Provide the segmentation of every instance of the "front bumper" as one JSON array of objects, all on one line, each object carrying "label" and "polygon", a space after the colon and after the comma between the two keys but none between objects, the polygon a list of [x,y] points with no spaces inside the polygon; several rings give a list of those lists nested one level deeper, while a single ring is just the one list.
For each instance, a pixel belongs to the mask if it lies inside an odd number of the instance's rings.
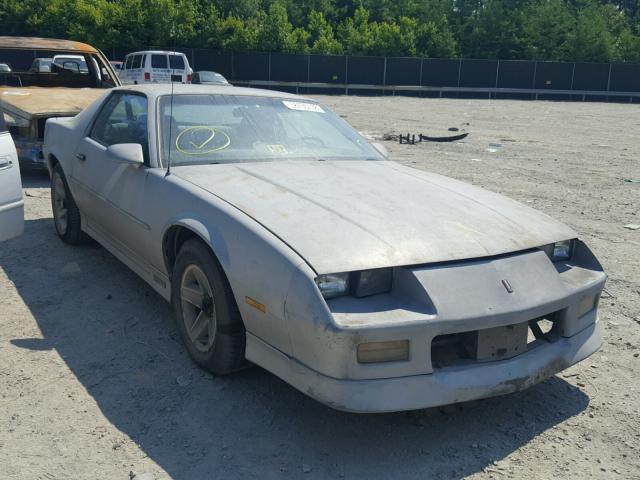
[{"label": "front bumper", "polygon": [[511,393],[525,389],[551,376],[586,358],[599,349],[602,343],[602,335],[599,323],[594,323],[574,336],[543,345],[508,360],[476,364],[472,366],[442,368],[430,374],[371,380],[342,380],[329,377],[314,371],[266,344],[252,335],[247,335],[247,358],[260,364],[307,395],[335,409],[360,413],[374,413],[420,409],[456,403]]},{"label": "front bumper", "polygon": [[[572,261],[553,264],[541,250],[526,251],[498,257],[445,264],[395,268],[392,292],[364,298],[342,297],[326,301],[321,299],[314,283],[295,276],[287,299],[285,319],[291,342],[291,350],[281,352],[250,335],[247,341],[247,358],[271,371],[314,398],[339,409],[361,412],[376,412],[422,408],[492,396],[519,390],[550,376],[583,359],[598,349],[602,340],[597,321],[598,299],[606,281],[606,276],[597,260],[586,246],[578,240]],[[359,363],[356,353],[361,343],[409,340],[410,352],[407,361]],[[522,343],[508,355],[501,353],[506,345],[500,338],[500,330],[536,324],[540,319],[554,324],[549,336],[536,336],[538,340]],[[455,358],[449,362],[449,353],[459,352],[458,346],[450,348],[446,342],[464,340],[476,332],[485,339],[483,346],[491,345],[495,354],[489,362],[485,356]],[[506,289],[503,282],[506,278],[512,288]],[[440,355],[444,344],[446,356]]]}]

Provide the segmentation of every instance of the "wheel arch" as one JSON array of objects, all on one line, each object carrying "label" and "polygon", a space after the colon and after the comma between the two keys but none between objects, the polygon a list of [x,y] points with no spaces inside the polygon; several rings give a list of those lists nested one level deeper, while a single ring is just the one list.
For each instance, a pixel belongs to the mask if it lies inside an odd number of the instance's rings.
[{"label": "wheel arch", "polygon": [[46,162],[47,164],[47,168],[49,172],[49,176],[51,177],[55,166],[56,165],[60,163],[58,159],[55,154],[51,153],[47,156]]},{"label": "wheel arch", "polygon": [[184,219],[174,222],[165,229],[162,239],[162,252],[166,270],[170,279],[172,277],[173,269],[179,251],[182,245],[187,241],[193,238],[199,238],[209,249],[214,257],[220,264],[228,280],[227,267],[229,259],[226,245],[222,237],[218,232],[199,221],[194,219]]}]

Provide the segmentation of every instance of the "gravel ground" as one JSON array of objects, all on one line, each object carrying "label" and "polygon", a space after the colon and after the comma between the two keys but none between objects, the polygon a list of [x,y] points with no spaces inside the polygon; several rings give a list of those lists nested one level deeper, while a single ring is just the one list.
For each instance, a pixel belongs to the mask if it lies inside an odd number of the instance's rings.
[{"label": "gravel ground", "polygon": [[429,143],[413,146],[384,142],[396,161],[467,181],[507,195],[542,210],[571,225],[598,255],[610,277],[600,308],[606,344],[588,360],[522,393],[449,407],[397,414],[357,415],[338,412],[318,404],[258,367],[228,377],[216,378],[194,367],[181,345],[169,305],[99,245],[72,247],[62,244],[54,234],[46,176],[30,173],[24,175],[27,223],[24,236],[0,245],[0,479],[140,479],[287,478],[448,479],[640,478],[640,232],[623,228],[625,224],[639,223],[640,185],[623,179],[640,179],[640,114],[636,105],[396,98],[326,97],[320,98],[368,136],[379,137],[388,132],[447,134],[448,126],[468,130],[469,138],[455,143]]}]

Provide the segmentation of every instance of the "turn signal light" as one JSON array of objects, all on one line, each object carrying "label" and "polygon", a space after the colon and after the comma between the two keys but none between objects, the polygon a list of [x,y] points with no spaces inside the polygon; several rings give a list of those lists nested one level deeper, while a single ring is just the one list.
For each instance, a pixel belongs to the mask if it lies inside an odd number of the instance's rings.
[{"label": "turn signal light", "polygon": [[577,312],[577,316],[580,317],[592,311],[596,307],[598,299],[598,296],[589,296],[584,298],[579,302]]},{"label": "turn signal light", "polygon": [[358,363],[379,363],[386,362],[405,361],[409,360],[409,340],[401,340],[397,341],[375,342],[362,343],[358,345],[357,352]]}]

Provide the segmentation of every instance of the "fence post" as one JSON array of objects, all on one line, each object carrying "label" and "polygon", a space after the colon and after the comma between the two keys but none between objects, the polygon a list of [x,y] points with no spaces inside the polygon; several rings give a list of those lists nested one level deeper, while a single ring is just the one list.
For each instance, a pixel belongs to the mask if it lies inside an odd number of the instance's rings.
[{"label": "fence post", "polygon": [[271,81],[271,64],[272,52],[269,52],[268,57],[268,80]]},{"label": "fence post", "polygon": [[[500,61],[498,58],[497,62],[496,73],[494,88],[498,88],[499,75],[500,67]],[[496,94],[494,91],[494,99],[496,98]],[[489,93],[489,98],[491,98],[491,93]]]},{"label": "fence post", "polygon": [[457,86],[458,88],[460,87],[461,79],[462,60],[463,59],[460,59],[459,62],[459,66],[457,82]]},{"label": "fence post", "polygon": [[573,90],[574,88],[574,84],[575,72],[576,64],[574,61],[572,71],[572,76],[570,90]]},{"label": "fence post", "polygon": [[[535,89],[537,73],[537,67],[538,63],[536,60],[534,63],[534,69],[532,83],[532,89]],[[538,98],[538,94],[536,93],[534,98],[535,98],[536,101]]]},{"label": "fence post", "polygon": [[232,50],[231,55],[231,73],[232,79],[236,80],[235,79],[235,64],[234,57],[234,53]]},{"label": "fence post", "polygon": [[[387,62],[387,58],[385,55],[384,59],[383,68],[383,86],[386,86],[386,80]],[[383,97],[386,93],[386,89],[383,89]]]},{"label": "fence post", "polygon": [[348,87],[348,75],[349,71],[348,68],[349,68],[348,64],[348,60],[349,56],[347,55],[345,55],[345,95],[348,95],[349,92]]},{"label": "fence post", "polygon": [[422,86],[423,70],[424,57],[421,57],[420,59],[420,63],[419,82],[419,86]]},{"label": "fence post", "polygon": [[[610,92],[611,81],[612,67],[612,63],[610,63],[609,66],[608,76],[607,87],[607,92]],[[609,100],[609,96],[607,94],[606,98],[608,102]]]}]

